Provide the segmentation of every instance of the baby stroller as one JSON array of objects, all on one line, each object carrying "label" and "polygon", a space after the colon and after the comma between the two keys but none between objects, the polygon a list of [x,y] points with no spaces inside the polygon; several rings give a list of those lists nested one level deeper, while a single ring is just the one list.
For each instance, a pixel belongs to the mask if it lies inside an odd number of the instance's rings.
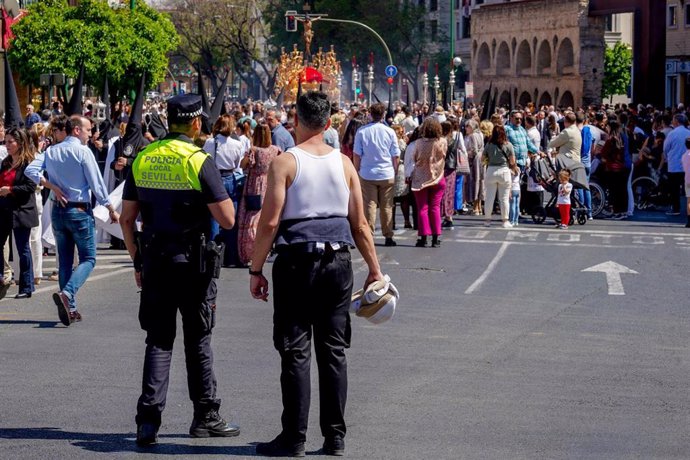
[{"label": "baby stroller", "polygon": [[567,169],[571,171],[570,183],[574,186],[571,195],[571,212],[570,222],[566,225],[572,225],[576,222],[584,226],[587,222],[587,209],[579,199],[576,190],[589,188],[584,165],[566,154],[558,154],[553,162],[549,157],[537,159],[531,165],[529,174],[531,178],[552,195],[546,205],[535,207],[532,212],[532,218],[535,223],[541,224],[549,217],[553,218],[556,223],[562,223],[557,205],[558,191],[558,184],[557,175],[560,170]]}]

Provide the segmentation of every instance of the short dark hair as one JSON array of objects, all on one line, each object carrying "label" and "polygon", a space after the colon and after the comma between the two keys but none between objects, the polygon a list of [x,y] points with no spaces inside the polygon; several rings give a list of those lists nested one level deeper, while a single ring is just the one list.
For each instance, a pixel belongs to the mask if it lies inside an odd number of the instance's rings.
[{"label": "short dark hair", "polygon": [[370,108],[370,112],[371,116],[374,121],[381,121],[386,111],[386,107],[381,103],[374,103]]},{"label": "short dark hair", "polygon": [[301,96],[297,101],[297,116],[300,124],[310,130],[316,131],[324,128],[327,124],[330,117],[331,107],[326,94],[318,91],[310,91]]},{"label": "short dark hair", "polygon": [[536,125],[536,120],[534,116],[533,115],[529,115],[525,117],[525,125],[534,126]]},{"label": "short dark hair", "polygon": [[580,124],[584,123],[586,116],[585,118],[585,113],[581,111],[578,111],[575,116],[576,116],[576,121],[579,125]]},{"label": "short dark hair", "polygon": [[564,118],[571,125],[576,123],[576,116],[575,114],[571,112],[567,112]]}]

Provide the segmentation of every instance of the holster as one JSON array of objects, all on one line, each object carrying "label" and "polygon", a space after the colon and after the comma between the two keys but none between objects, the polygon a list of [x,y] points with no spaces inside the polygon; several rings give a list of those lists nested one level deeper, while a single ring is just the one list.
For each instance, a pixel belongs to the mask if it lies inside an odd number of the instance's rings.
[{"label": "holster", "polygon": [[226,244],[213,241],[206,243],[204,235],[202,235],[200,243],[200,272],[209,275],[214,279],[218,279],[219,278],[222,265],[222,260]]}]

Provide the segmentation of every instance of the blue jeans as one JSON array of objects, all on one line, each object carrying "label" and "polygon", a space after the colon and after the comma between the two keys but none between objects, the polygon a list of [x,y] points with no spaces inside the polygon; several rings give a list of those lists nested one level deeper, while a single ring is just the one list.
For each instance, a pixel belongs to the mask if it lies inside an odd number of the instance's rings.
[{"label": "blue jeans", "polygon": [[19,293],[32,293],[34,290],[34,281],[31,251],[29,241],[31,230],[30,228],[15,228],[12,230],[12,213],[3,216],[2,228],[0,228],[0,247],[4,247],[5,242],[7,241],[12,231],[13,231],[15,242],[17,247],[19,262],[20,272],[18,280],[19,284]]},{"label": "blue jeans", "polygon": [[512,190],[510,197],[509,218],[509,222],[513,224],[518,223],[520,212],[519,205],[520,207],[520,191]]},{"label": "blue jeans", "polygon": [[[589,189],[576,189],[578,199],[585,207],[587,209],[587,213],[588,217],[592,217],[591,193]],[[591,167],[585,167],[586,176],[589,183],[589,181],[591,171]]]},{"label": "blue jeans", "polygon": [[[77,310],[76,293],[86,281],[93,269],[96,263],[95,221],[91,209],[87,211],[72,207],[64,208],[55,204],[52,209],[52,224],[58,253],[59,281],[60,290],[65,294],[70,301],[71,310]],[[75,269],[73,266],[75,244],[78,252],[79,263]]]},{"label": "blue jeans", "polygon": [[461,174],[457,174],[455,181],[455,198],[454,200],[455,210],[461,210],[463,207],[463,194],[464,176]]},{"label": "blue jeans", "polygon": [[[238,244],[238,222],[236,222],[233,228],[229,230],[221,228],[216,220],[212,218],[211,227],[211,237],[212,239],[219,235],[221,240],[226,246],[225,252],[223,260],[223,265],[239,265]],[[222,177],[225,188],[230,198],[233,202],[236,218],[238,214],[238,207],[244,186],[245,176],[239,176],[234,174],[230,174]]]}]

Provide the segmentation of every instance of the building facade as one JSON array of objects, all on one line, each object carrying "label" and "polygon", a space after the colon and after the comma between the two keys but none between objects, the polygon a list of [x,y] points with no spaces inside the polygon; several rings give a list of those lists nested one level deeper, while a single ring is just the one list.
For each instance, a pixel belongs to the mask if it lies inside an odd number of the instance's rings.
[{"label": "building facade", "polygon": [[687,107],[690,103],[690,0],[667,0],[666,5],[666,88],[665,101],[667,106],[676,106],[681,102]]},{"label": "building facade", "polygon": [[530,102],[540,105],[558,105],[568,108],[600,101],[604,62],[606,18],[602,16],[589,16],[589,2],[585,0],[538,0],[484,5],[473,13],[471,27],[471,73],[475,88],[475,96],[484,97],[491,84],[498,93],[498,105],[505,106],[525,105]]}]

